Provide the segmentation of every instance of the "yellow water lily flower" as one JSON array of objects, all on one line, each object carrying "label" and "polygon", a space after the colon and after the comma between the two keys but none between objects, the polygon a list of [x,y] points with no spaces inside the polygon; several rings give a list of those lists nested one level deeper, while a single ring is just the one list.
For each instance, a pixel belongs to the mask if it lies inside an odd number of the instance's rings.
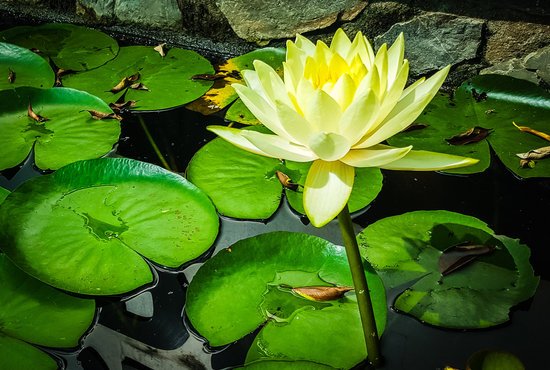
[{"label": "yellow water lily flower", "polygon": [[244,103],[263,125],[274,133],[268,134],[219,126],[208,126],[209,130],[237,146],[251,152],[270,157],[302,162],[313,162],[306,179],[303,197],[306,214],[314,226],[320,227],[332,220],[346,206],[354,181],[354,167],[375,167],[394,170],[441,170],[459,167],[476,163],[475,159],[439,153],[412,150],[412,146],[400,148],[381,144],[387,139],[403,130],[415,120],[438,91],[449,71],[448,66],[427,79],[422,78],[406,88],[409,69],[408,61],[404,57],[404,38],[402,33],[389,49],[384,43],[375,54],[367,39],[359,31],[352,42],[341,28],[335,34],[329,46],[320,41],[315,44],[299,34],[294,42],[288,40],[283,80],[268,64],[258,60],[254,62],[255,70],[242,71],[245,84],[232,84]]}]

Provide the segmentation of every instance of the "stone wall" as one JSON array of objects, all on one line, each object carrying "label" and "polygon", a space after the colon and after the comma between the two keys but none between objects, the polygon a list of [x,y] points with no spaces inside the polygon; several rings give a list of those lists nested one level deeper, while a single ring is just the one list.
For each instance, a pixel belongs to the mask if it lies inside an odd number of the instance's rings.
[{"label": "stone wall", "polygon": [[511,0],[464,1],[414,0],[387,1],[379,0],[273,0],[269,2],[261,0],[0,0],[0,29],[20,24],[60,21],[87,25],[100,28],[130,42],[134,39],[150,43],[164,41],[177,45],[197,49],[212,57],[228,57],[266,45],[282,46],[286,38],[292,38],[298,32],[313,38],[327,40],[337,27],[343,27],[350,35],[360,30],[377,45],[392,41],[399,32],[404,32],[407,43],[406,56],[411,62],[413,77],[428,74],[448,64],[454,65],[448,83],[456,85],[465,78],[478,73],[502,73],[536,82],[547,88],[550,84],[550,1],[540,0],[515,1]]}]

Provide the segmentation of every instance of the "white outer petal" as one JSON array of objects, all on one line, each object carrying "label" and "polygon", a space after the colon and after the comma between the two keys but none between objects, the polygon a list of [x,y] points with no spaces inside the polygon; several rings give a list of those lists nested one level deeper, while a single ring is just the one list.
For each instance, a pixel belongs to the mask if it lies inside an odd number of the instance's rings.
[{"label": "white outer petal", "polygon": [[320,160],[316,160],[310,168],[305,183],[303,197],[304,207],[306,214],[314,226],[320,227],[326,224],[336,217],[348,202],[352,190],[354,179],[354,168],[338,161],[331,162],[327,162]]},{"label": "white outer petal", "polygon": [[415,90],[411,91],[397,103],[388,116],[379,126],[375,132],[368,134],[366,138],[353,148],[366,148],[382,142],[401,131],[411,124],[422,112],[438,91],[447,75],[450,67],[446,67],[422,83],[417,85]]},{"label": "white outer petal", "polygon": [[383,166],[380,168],[392,170],[426,171],[446,170],[476,164],[479,160],[471,158],[447,154],[427,151],[418,151],[412,150],[407,155],[400,159]]},{"label": "white outer petal", "polygon": [[297,143],[293,143],[278,136],[277,135],[265,134],[249,130],[242,130],[241,135],[248,140],[257,148],[271,157],[290,160],[298,162],[309,162],[318,158],[311,150]]},{"label": "white outer petal", "polygon": [[263,156],[272,157],[272,156],[254,146],[251,142],[242,135],[242,130],[228,127],[224,126],[218,126],[210,125],[212,126],[207,126],[207,130],[211,131],[223,139],[240,148],[253,153],[258,154]]}]

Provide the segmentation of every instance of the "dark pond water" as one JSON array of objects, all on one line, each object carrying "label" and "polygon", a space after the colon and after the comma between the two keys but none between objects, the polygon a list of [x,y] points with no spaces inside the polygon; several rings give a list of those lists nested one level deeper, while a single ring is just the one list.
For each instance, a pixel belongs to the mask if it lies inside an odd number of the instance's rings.
[{"label": "dark pond water", "polygon": [[[432,328],[419,323],[414,319],[391,312],[383,344],[387,360],[385,369],[421,368],[430,369],[441,368],[446,365],[463,366],[469,354],[486,347],[502,348],[517,353],[529,368],[540,364],[543,359],[545,338],[550,326],[545,318],[550,306],[550,274],[546,267],[550,262],[547,208],[550,204],[550,179],[518,180],[494,158],[493,164],[485,173],[468,176],[454,176],[432,173],[386,171],[383,190],[370,207],[355,219],[358,230],[381,218],[410,211],[443,209],[475,216],[486,222],[498,233],[517,238],[532,248],[531,261],[536,271],[544,280],[535,299],[521,305],[514,315],[511,323],[495,329],[463,333]],[[86,338],[82,351],[67,353],[55,351],[67,369],[201,369],[206,368],[223,369],[241,364],[253,334],[220,352],[208,353],[188,328],[183,314],[187,284],[200,265],[200,260],[177,273],[158,269],[158,285],[132,299],[100,298],[97,303],[101,308],[97,325]],[[221,122],[220,118],[208,117],[181,108],[170,111],[140,114],[152,137],[172,169],[183,174],[192,155],[214,136],[205,130],[206,125]],[[248,236],[275,230],[300,231],[315,234],[337,243],[340,239],[337,226],[333,222],[320,230],[312,227],[290,211],[283,200],[281,209],[267,222],[240,221],[222,218],[221,232],[210,254]],[[128,115],[122,123],[123,131],[115,154],[162,165],[144,132],[137,115]],[[11,189],[29,177],[41,175],[26,164],[22,169],[7,170],[0,178],[0,185]]]}]

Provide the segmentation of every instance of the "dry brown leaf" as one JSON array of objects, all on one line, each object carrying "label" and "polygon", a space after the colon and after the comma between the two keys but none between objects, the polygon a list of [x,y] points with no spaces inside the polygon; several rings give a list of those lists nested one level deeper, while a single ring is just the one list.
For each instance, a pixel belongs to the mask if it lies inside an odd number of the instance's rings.
[{"label": "dry brown leaf", "polygon": [[402,132],[407,132],[419,130],[423,129],[429,126],[428,124],[420,123],[413,123],[405,128]]},{"label": "dry brown leaf", "polygon": [[131,85],[130,86],[131,89],[138,90],[149,91],[149,90],[144,84],[140,82],[141,83],[135,83]]},{"label": "dry brown leaf", "polygon": [[277,170],[276,175],[281,184],[286,188],[296,191],[298,187],[298,184],[292,182],[292,181],[289,176],[282,172]]},{"label": "dry brown leaf", "polygon": [[464,132],[447,139],[445,139],[449,144],[454,145],[464,145],[478,142],[486,138],[492,131],[492,129],[488,129],[478,126],[474,126],[476,127],[471,128]]},{"label": "dry brown leaf", "polygon": [[115,119],[119,121],[123,118],[115,113],[106,113],[94,110],[86,110],[89,114],[90,112],[91,117],[97,120],[110,119]]},{"label": "dry brown leaf", "polygon": [[35,121],[41,123],[49,120],[46,118],[40,115],[35,113],[33,109],[30,101],[29,100],[27,115]]},{"label": "dry brown leaf", "polygon": [[353,290],[353,287],[323,286],[311,286],[309,287],[300,287],[292,288],[292,291],[300,296],[309,300],[316,301],[326,301],[339,299],[343,297],[346,292]]},{"label": "dry brown leaf", "polygon": [[491,253],[495,248],[494,246],[473,244],[466,242],[447,248],[442,254],[439,259],[439,270],[442,275],[447,275],[456,270],[466,265],[479,256]]},{"label": "dry brown leaf", "polygon": [[166,54],[165,53],[165,47],[166,43],[162,43],[153,48],[155,49],[153,50],[157,51],[160,55],[160,56],[164,58]]},{"label": "dry brown leaf", "polygon": [[517,153],[516,156],[523,160],[537,160],[546,158],[550,156],[550,146],[545,146],[547,147],[543,147],[536,149],[531,150],[525,153]]},{"label": "dry brown leaf", "polygon": [[133,75],[124,77],[121,81],[110,90],[113,93],[117,93],[136,82],[138,80],[139,80],[140,76],[139,72]]},{"label": "dry brown leaf", "polygon": [[548,141],[550,141],[550,135],[545,133],[531,128],[526,126],[520,126],[515,123],[516,122],[512,122],[514,126],[523,132],[527,132],[544,139]]},{"label": "dry brown leaf", "polygon": [[16,78],[16,74],[13,70],[9,68],[8,71],[8,81],[11,85],[12,84],[14,83]]}]

